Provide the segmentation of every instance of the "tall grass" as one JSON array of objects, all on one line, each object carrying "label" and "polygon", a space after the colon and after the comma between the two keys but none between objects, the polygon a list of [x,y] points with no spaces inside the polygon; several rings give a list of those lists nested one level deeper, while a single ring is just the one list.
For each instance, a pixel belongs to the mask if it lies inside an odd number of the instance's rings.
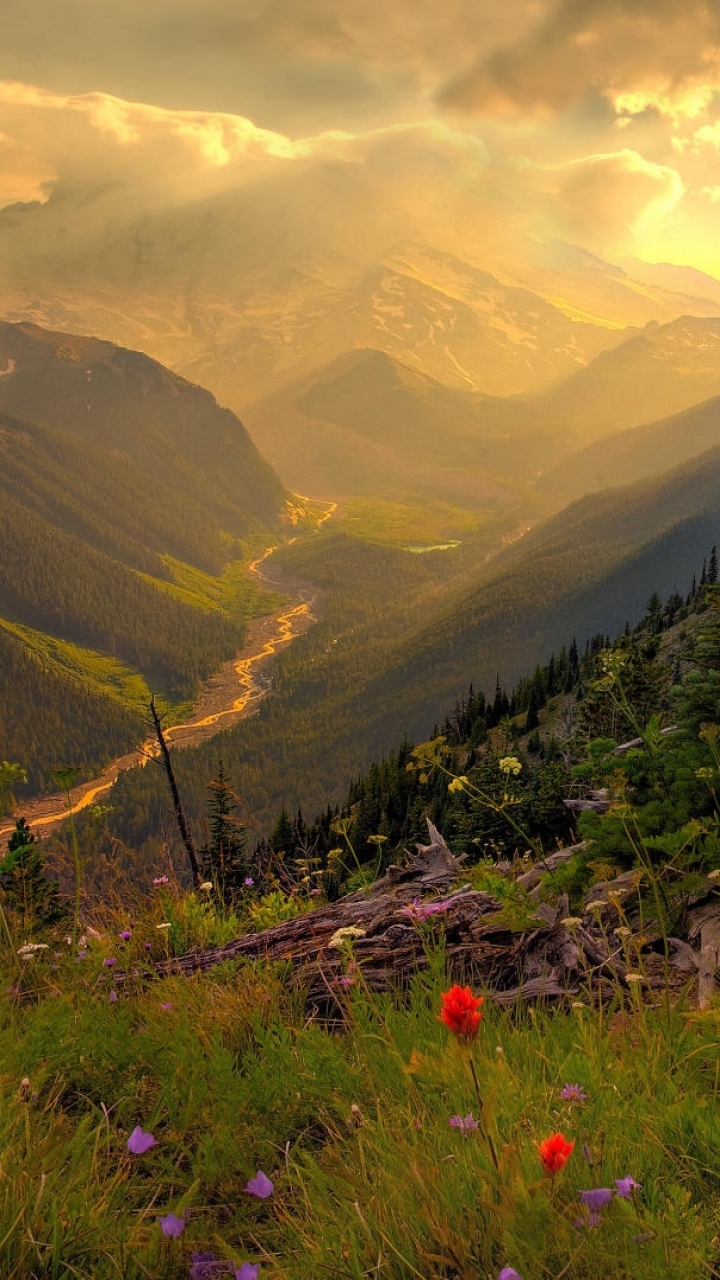
[{"label": "tall grass", "polygon": [[[96,1280],[201,1276],[202,1256],[227,1265],[208,1274],[298,1280],[326,1276],[404,1280],[494,1280],[508,1266],[526,1280],[608,1280],[720,1276],[720,1011],[676,1006],[656,1009],[619,990],[611,1006],[595,1007],[590,991],[562,1007],[499,1009],[488,998],[474,1045],[460,1045],[439,1020],[441,991],[449,984],[441,947],[405,993],[369,993],[358,968],[332,1010],[307,1011],[304,991],[288,967],[227,965],[195,978],[152,978],[150,961],[169,950],[168,901],[153,911],[86,931],[77,948],[59,940],[22,961],[5,941],[0,999],[0,1273],[9,1280],[75,1277]],[[539,1142],[558,1131],[575,1146],[564,1168],[549,1178],[538,1156]],[[595,1187],[613,1192],[595,1224],[579,1196]],[[156,1141],[143,1155],[130,1152],[126,1142],[137,1125]],[[262,1200],[245,1188],[259,1169],[273,1182],[273,1193]],[[180,1235],[165,1236],[160,1221],[172,1213],[183,1222]],[[629,1176],[641,1186],[624,1199],[616,1182]],[[197,905],[173,908],[189,930]],[[470,1053],[482,1092],[482,1114],[467,1062]],[[562,1097],[568,1083],[580,1086],[579,1101]],[[486,1138],[491,1133],[498,1159],[496,1169]],[[459,1128],[450,1118],[478,1121]]]}]

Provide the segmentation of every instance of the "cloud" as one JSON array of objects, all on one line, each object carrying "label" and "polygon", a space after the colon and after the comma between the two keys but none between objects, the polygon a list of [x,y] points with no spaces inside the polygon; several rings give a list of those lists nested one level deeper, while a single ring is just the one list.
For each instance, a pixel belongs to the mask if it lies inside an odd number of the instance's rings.
[{"label": "cloud", "polygon": [[685,186],[678,172],[670,167],[650,162],[632,150],[626,149],[613,153],[592,155],[556,165],[521,165],[519,175],[523,186],[534,198],[532,218],[536,229],[547,235],[559,235],[599,252],[613,253],[635,248],[642,237],[673,214],[683,197]]},{"label": "cloud", "polygon": [[18,82],[0,82],[1,164],[6,181],[0,183],[0,203],[46,197],[55,183],[97,186],[109,182],[142,187],[167,202],[176,193],[186,194],[197,183],[207,190],[254,177],[265,168],[294,159],[301,151],[285,135],[259,128],[244,117],[221,113],[169,110],[148,104],[127,102],[107,94],[63,95]]},{"label": "cloud", "polygon": [[527,114],[541,118],[570,109],[596,92],[604,96],[621,119],[651,110],[674,119],[694,119],[706,111],[720,87],[720,5],[717,0],[631,0],[563,0],[541,17],[530,37],[509,43],[502,49],[480,55],[470,69],[450,79],[439,96],[444,105],[463,111],[504,115]]}]

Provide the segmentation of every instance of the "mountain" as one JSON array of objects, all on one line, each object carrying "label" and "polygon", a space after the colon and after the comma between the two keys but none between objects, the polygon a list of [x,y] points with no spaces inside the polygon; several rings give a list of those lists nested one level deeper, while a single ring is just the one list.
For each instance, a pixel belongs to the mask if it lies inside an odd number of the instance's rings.
[{"label": "mountain", "polygon": [[377,686],[364,691],[369,704],[383,704],[387,713],[407,702],[413,706],[413,722],[407,730],[414,733],[424,712],[426,724],[472,681],[491,692],[497,673],[503,682],[513,682],[575,632],[579,643],[595,632],[613,635],[640,618],[652,589],[665,596],[676,590],[686,590],[689,577],[712,545],[720,541],[720,448],[716,448],[659,477],[589,495],[533,529],[522,539],[499,554],[479,577],[478,584],[419,632]]},{"label": "mountain", "polygon": [[628,326],[642,327],[650,322],[666,324],[684,314],[705,317],[720,315],[720,282],[703,273],[682,267],[653,268],[633,257],[618,263],[608,262],[587,250],[559,239],[549,241],[527,245],[511,268],[517,278],[578,320],[622,329]]},{"label": "mountain", "polygon": [[488,397],[467,388],[450,387],[379,350],[365,349],[346,353],[322,369],[249,408],[245,418],[256,439],[262,439],[265,452],[295,489],[337,494],[368,494],[392,496],[428,494],[463,505],[494,511],[517,505],[518,496],[543,465],[563,454],[563,446],[539,429],[529,407],[518,398]]},{"label": "mountain", "polygon": [[[183,520],[188,531],[210,511],[215,528],[216,564],[219,552],[218,532],[238,538],[275,522],[286,497],[280,480],[260,455],[234,413],[220,407],[209,392],[184,380],[144,355],[96,339],[45,330],[35,325],[0,323],[0,409],[15,417],[69,433],[78,447],[102,449],[117,478],[119,465],[128,468],[128,488],[137,486],[139,471],[159,485],[158,500],[161,504],[164,491],[173,490],[188,504]],[[208,545],[203,554],[213,555]]]},{"label": "mountain", "polygon": [[666,325],[648,324],[642,333],[599,355],[587,368],[580,370],[559,385],[533,398],[532,403],[538,419],[545,430],[565,437],[577,447],[630,427],[659,420],[720,393],[720,319],[684,316]]},{"label": "mountain", "polygon": [[587,493],[610,487],[619,480],[629,483],[659,474],[720,444],[720,397],[716,396],[696,406],[658,422],[636,427],[614,434],[575,452],[544,472],[537,481],[536,490],[555,505],[568,502]]},{"label": "mountain", "polygon": [[367,142],[362,165],[344,157],[340,139],[335,158],[304,155],[199,199],[191,190],[164,192],[160,184],[120,192],[111,182],[84,189],[58,183],[47,202],[0,210],[0,284],[4,317],[98,335],[144,351],[208,388],[243,416],[249,404],[359,348],[378,349],[446,384],[498,396],[538,390],[559,381],[651,320],[663,324],[683,315],[718,315],[720,307],[710,288],[678,276],[676,289],[631,277],[625,270],[559,240],[543,246],[528,241],[498,247],[479,195],[458,188],[446,154],[424,152],[421,166],[394,150],[391,137]]},{"label": "mountain", "polygon": [[[0,324],[0,667],[0,699],[4,707],[0,757],[21,760],[39,788],[52,761],[71,759],[86,769],[127,749],[139,734],[139,708],[154,687],[172,701],[190,696],[200,682],[238,650],[255,587],[226,581],[222,570],[248,548],[277,536],[285,511],[286,491],[233,414],[219,407],[210,394],[189,384],[145,356],[92,339],[48,332],[35,326]],[[40,735],[37,725],[45,722],[49,733]]]}]

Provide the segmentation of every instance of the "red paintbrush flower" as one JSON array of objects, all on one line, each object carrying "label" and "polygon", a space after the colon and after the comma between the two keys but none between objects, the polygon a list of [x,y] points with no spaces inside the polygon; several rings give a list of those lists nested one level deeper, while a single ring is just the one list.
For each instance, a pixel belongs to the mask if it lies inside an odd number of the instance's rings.
[{"label": "red paintbrush flower", "polygon": [[567,1141],[562,1133],[558,1132],[552,1134],[538,1145],[538,1151],[543,1168],[546,1174],[553,1177],[564,1166],[573,1150],[575,1143],[571,1141]]},{"label": "red paintbrush flower", "polygon": [[485,998],[474,996],[467,986],[463,988],[455,984],[449,991],[441,994],[442,1006],[440,1019],[451,1032],[469,1041],[474,1040],[477,1034],[482,1017],[480,1010]]}]

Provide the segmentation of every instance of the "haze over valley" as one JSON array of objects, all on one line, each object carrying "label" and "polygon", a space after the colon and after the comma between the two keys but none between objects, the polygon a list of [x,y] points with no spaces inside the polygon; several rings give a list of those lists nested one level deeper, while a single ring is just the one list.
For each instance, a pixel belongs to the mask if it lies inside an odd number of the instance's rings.
[{"label": "haze over valley", "polygon": [[[472,681],[487,692],[518,679],[555,648],[637,622],[652,591],[685,593],[718,536],[717,451],[720,447],[720,262],[717,235],[720,32],[713,6],[698,1],[680,15],[663,3],[633,18],[626,6],[512,3],[502,10],[459,2],[441,18],[424,5],[390,14],[305,0],[279,21],[264,2],[242,16],[226,3],[112,4],[113,41],[101,40],[101,19],[72,0],[10,2],[0,18],[0,479],[3,495],[0,618],[5,713],[0,752],[28,772],[27,795],[52,791],[52,765],[73,764],[87,777],[141,740],[150,693],[163,698],[169,720],[185,717],[215,673],[246,645],[251,620],[311,598],[319,621],[276,659],[256,716],[196,750],[175,751],[191,811],[200,811],[208,775],[224,760],[254,822],[265,828],[279,808],[334,804],[357,772],[404,736],[426,736]],[[111,803],[124,839],[157,835],[161,780],[147,770],[120,780]],[[247,568],[273,547],[260,579]]]}]

